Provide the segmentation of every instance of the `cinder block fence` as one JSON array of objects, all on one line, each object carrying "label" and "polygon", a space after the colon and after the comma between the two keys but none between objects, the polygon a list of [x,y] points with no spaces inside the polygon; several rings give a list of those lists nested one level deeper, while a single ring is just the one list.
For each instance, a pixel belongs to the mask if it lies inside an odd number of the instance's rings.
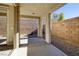
[{"label": "cinder block fence", "polygon": [[72,18],[62,21],[56,22],[52,24],[52,37],[58,37],[63,39],[60,39],[65,41],[63,42],[67,42],[75,45],[78,45],[79,47],[79,17],[74,17],[76,18]]}]

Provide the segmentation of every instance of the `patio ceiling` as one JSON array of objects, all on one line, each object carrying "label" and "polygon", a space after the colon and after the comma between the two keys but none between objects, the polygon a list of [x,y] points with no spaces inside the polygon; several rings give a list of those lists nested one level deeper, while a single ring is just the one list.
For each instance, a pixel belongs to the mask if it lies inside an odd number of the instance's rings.
[{"label": "patio ceiling", "polygon": [[[25,17],[29,16],[34,17],[32,16],[38,17],[47,15],[47,14],[52,12],[56,10],[62,6],[66,4],[64,3],[19,3],[20,7],[20,15],[24,15],[22,16]],[[7,4],[3,4],[7,6],[8,5],[14,5],[12,3],[8,4],[10,3],[5,3]],[[1,3],[1,5],[2,5],[2,4]]]},{"label": "patio ceiling", "polygon": [[21,3],[20,6],[20,14],[23,15],[38,16],[42,16],[46,15],[46,14],[54,11],[64,5],[64,3]]}]

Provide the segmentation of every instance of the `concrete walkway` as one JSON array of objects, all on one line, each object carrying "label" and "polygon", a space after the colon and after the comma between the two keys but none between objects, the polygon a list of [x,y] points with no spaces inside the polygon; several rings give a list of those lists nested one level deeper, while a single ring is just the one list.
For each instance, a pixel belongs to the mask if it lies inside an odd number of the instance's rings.
[{"label": "concrete walkway", "polygon": [[[27,40],[27,39],[24,39],[24,40],[23,39],[21,40],[21,44],[27,44],[27,42],[26,41],[28,41],[28,45],[26,46],[26,45],[22,45],[23,47],[17,48],[12,50],[12,52],[9,52],[9,53],[7,52],[8,50],[5,51],[0,51],[0,57],[1,55],[4,55],[4,54],[7,56],[7,54],[10,56],[66,56],[67,55],[55,47],[56,47],[50,44],[47,44],[44,39],[41,38],[30,38]],[[5,52],[7,53],[6,55]],[[23,40],[23,41],[22,40]]]},{"label": "concrete walkway", "polygon": [[47,44],[44,39],[40,38],[31,38],[27,41],[29,41],[29,43],[27,47],[27,55],[30,56],[65,56],[67,55],[54,46],[50,44]]},{"label": "concrete walkway", "polygon": [[9,56],[27,56],[27,47],[21,47],[23,48],[18,48],[14,49],[11,55]]}]

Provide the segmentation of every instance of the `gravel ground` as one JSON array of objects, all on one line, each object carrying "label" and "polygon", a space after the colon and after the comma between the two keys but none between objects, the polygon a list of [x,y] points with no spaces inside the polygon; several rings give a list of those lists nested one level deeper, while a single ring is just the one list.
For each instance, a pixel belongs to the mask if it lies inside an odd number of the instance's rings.
[{"label": "gravel ground", "polygon": [[79,47],[77,46],[75,46],[66,42],[61,39],[57,38],[52,38],[52,44],[61,50],[69,56],[79,56]]}]

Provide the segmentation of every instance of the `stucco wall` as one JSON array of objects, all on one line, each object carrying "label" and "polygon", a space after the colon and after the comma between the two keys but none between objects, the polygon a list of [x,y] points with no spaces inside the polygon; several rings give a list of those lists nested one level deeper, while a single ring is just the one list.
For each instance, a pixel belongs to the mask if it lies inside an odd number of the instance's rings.
[{"label": "stucco wall", "polygon": [[4,16],[0,16],[0,37],[6,37],[6,33],[7,35],[6,31],[7,33],[7,26],[6,17]]},{"label": "stucco wall", "polygon": [[79,44],[79,17],[75,17],[75,18],[68,19],[63,21],[53,23],[52,26],[52,37],[56,37],[63,38],[60,40],[65,40],[63,41],[68,42],[74,44]]},{"label": "stucco wall", "polygon": [[[31,33],[32,32],[37,29],[38,24],[38,20],[36,19],[31,19],[25,18],[21,18],[20,21],[20,33],[23,37],[25,34],[27,35]],[[7,20],[6,16],[0,16],[0,37],[6,37],[7,31]]]},{"label": "stucco wall", "polygon": [[20,37],[25,37],[26,36],[37,29],[38,25],[38,19],[25,18],[21,18],[20,21]]}]

